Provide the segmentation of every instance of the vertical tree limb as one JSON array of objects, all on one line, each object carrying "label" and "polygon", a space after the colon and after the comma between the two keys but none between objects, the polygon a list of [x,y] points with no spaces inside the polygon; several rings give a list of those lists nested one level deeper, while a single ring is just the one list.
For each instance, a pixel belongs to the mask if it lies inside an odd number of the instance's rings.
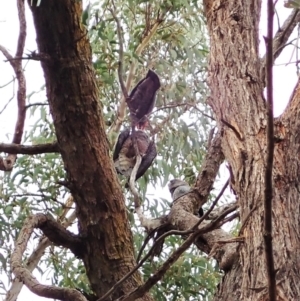
[{"label": "vertical tree limb", "polygon": [[267,148],[266,163],[265,178],[264,201],[264,232],[263,234],[265,246],[266,265],[268,278],[268,283],[269,301],[276,301],[276,284],[273,253],[272,236],[272,210],[273,188],[273,180],[272,175],[273,169],[274,147],[274,136],[273,113],[273,23],[274,9],[273,0],[268,0],[267,6],[268,10],[268,20],[267,37],[265,38],[266,44],[266,69],[267,91]]},{"label": "vertical tree limb", "polygon": [[112,4],[114,8],[114,10],[110,10],[111,13],[116,22],[117,28],[117,33],[119,41],[119,54],[118,73],[119,81],[123,95],[123,98],[126,100],[128,97],[128,92],[125,86],[123,79],[123,40],[121,27],[120,22],[116,14],[116,9],[114,1],[112,1]]},{"label": "vertical tree limb", "polygon": [[[26,115],[26,110],[25,106],[26,98],[26,81],[22,66],[22,60],[20,59],[15,60],[3,46],[0,46],[0,50],[10,63],[15,73],[18,84],[17,98],[18,110],[18,115],[13,138],[12,143],[20,144],[22,139],[25,121]],[[24,0],[18,0],[17,3],[18,12],[19,20],[19,34],[17,48],[15,58],[21,58],[24,50],[26,36],[26,32],[27,28],[26,24]],[[10,154],[3,160],[1,157],[1,169],[8,171],[12,169],[16,160],[16,154]]]}]

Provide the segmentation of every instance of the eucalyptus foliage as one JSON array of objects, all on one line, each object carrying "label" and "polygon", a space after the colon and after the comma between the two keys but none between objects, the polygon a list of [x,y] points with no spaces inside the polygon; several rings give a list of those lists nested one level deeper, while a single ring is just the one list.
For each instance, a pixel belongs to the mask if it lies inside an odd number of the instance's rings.
[{"label": "eucalyptus foliage", "polygon": [[[87,27],[93,52],[93,59],[100,95],[99,101],[103,109],[108,136],[112,148],[117,135],[112,129],[117,116],[117,109],[122,96],[118,79],[119,43],[117,28],[113,12],[121,24],[124,53],[123,60],[124,82],[128,76],[131,63],[136,67],[131,88],[144,76],[149,68],[154,69],[160,76],[162,87],[158,94],[156,106],[150,118],[151,124],[151,133],[156,141],[158,152],[158,156],[144,177],[138,181],[139,190],[144,200],[144,208],[148,215],[155,217],[168,213],[169,205],[165,195],[155,199],[147,194],[147,187],[164,187],[170,179],[179,177],[193,184],[205,153],[208,134],[214,124],[210,109],[206,104],[207,90],[205,82],[208,44],[201,2],[184,0],[126,1],[92,1],[86,8],[82,16],[82,25]],[[66,178],[63,163],[59,154],[44,154],[34,156],[20,155],[12,172],[4,175],[1,188],[0,217],[1,230],[0,235],[1,244],[0,251],[1,270],[10,276],[8,259],[13,243],[24,220],[30,214],[40,212],[49,213],[58,218],[64,209],[63,204],[68,195],[68,189],[60,183]],[[164,278],[152,291],[156,300],[210,300],[221,274],[215,264],[194,248],[190,248],[167,273]],[[39,273],[49,275],[52,283],[88,291],[89,287],[83,265],[67,251],[56,247],[51,247],[45,254],[39,267]],[[23,142],[34,144],[55,141],[55,133],[49,110],[47,105],[31,106],[28,116],[26,132]],[[173,236],[166,239],[162,253],[145,264],[141,270],[146,280],[157,268],[182,242],[182,238]],[[145,238],[145,234],[136,223],[130,202],[131,196],[127,192],[128,211],[132,226],[137,254]],[[155,22],[160,22],[157,30],[139,56],[136,51]],[[37,243],[40,232],[32,241],[32,247]],[[123,127],[129,126],[128,116],[123,123]],[[31,97],[37,93],[28,95],[27,103],[31,103]],[[143,254],[150,248],[152,241]]]}]

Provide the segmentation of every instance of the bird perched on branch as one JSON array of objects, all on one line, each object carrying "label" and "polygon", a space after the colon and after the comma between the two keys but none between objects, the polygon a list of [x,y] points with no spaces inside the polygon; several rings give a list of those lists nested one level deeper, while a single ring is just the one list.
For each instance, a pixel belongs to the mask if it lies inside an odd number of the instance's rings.
[{"label": "bird perched on branch", "polygon": [[136,155],[134,145],[134,140],[135,138],[138,151],[142,158],[142,160],[137,172],[135,181],[142,176],[150,166],[157,154],[156,147],[154,141],[151,141],[149,137],[145,132],[141,131],[135,131],[134,133],[130,133],[130,129],[126,129],[120,133],[116,145],[113,156],[115,167],[118,173],[122,174],[128,177],[130,177],[131,174],[136,162]]},{"label": "bird perched on branch", "polygon": [[[192,191],[192,189],[187,182],[184,181],[179,179],[174,179],[169,182],[168,187],[172,197],[173,201],[173,202]],[[198,214],[200,217],[203,216],[204,213],[202,208],[200,207]]]},{"label": "bird perched on branch", "polygon": [[139,129],[144,130],[148,124],[148,116],[152,111],[155,104],[155,100],[157,91],[160,87],[160,81],[158,76],[153,70],[149,70],[145,78],[140,81],[134,88],[131,92],[127,100],[126,101],[129,108],[131,120],[132,128],[136,127]]}]

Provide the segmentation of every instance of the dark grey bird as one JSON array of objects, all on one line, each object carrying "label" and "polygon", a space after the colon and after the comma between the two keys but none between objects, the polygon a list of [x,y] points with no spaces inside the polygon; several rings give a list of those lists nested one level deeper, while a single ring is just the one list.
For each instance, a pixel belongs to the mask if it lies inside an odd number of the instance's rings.
[{"label": "dark grey bird", "polygon": [[141,163],[136,175],[136,180],[143,176],[146,171],[150,166],[155,158],[157,154],[156,146],[153,140],[152,142],[146,132],[140,131],[135,131],[133,135],[128,128],[120,133],[116,145],[113,156],[115,167],[118,173],[122,174],[128,177],[130,177],[131,174],[136,162],[136,156],[133,141],[135,138],[137,142],[137,147],[142,159]]},{"label": "dark grey bird", "polygon": [[131,120],[131,124],[133,128],[136,127],[139,129],[144,130],[148,124],[148,116],[152,111],[154,107],[156,98],[156,94],[160,86],[160,81],[158,76],[153,70],[149,70],[145,78],[143,79],[134,87],[126,101],[129,108]]},{"label": "dark grey bird", "polygon": [[[172,197],[173,201],[173,202],[179,198],[189,193],[192,189],[187,182],[184,181],[179,179],[174,179],[169,182],[168,187]],[[198,214],[200,217],[203,216],[204,213],[202,207],[199,208]]]}]

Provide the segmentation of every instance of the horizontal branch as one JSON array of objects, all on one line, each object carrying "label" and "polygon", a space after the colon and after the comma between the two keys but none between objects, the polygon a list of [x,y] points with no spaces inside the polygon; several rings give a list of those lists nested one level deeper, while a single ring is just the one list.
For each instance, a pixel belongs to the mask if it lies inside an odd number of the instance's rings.
[{"label": "horizontal branch", "polygon": [[40,214],[37,215],[40,220],[38,228],[42,230],[45,235],[50,241],[56,245],[64,247],[70,249],[75,256],[81,258],[83,253],[84,245],[82,239],[78,236],[67,230],[53,218],[51,216],[47,216]]},{"label": "horizontal branch", "polygon": [[11,266],[13,274],[23,282],[27,286],[30,291],[39,296],[49,298],[56,299],[64,301],[72,300],[77,301],[88,301],[79,291],[75,289],[65,288],[58,287],[50,285],[44,285],[40,284],[32,274],[27,269],[23,267],[22,261],[22,257],[26,249],[29,239],[35,228],[39,228],[43,225],[48,221],[48,217],[42,214],[36,214],[38,215],[31,216],[26,219],[15,244],[15,247],[11,256]]},{"label": "horizontal branch", "polygon": [[11,143],[11,144],[0,143],[0,152],[4,152],[12,154],[26,154],[31,155],[47,153],[59,153],[59,149],[58,144],[56,141],[52,143],[41,144],[35,145],[25,145],[15,144]]}]

